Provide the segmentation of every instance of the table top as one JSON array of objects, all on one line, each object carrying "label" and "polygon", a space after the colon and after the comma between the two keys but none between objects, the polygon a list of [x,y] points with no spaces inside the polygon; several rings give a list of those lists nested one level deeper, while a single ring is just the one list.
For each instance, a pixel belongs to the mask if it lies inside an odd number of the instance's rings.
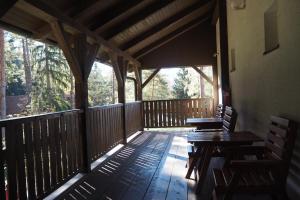
[{"label": "table top", "polygon": [[223,121],[223,119],[221,118],[187,118],[186,123],[190,124],[194,124],[209,123],[222,123]]},{"label": "table top", "polygon": [[210,144],[208,143],[215,144],[241,144],[245,143],[263,141],[263,139],[248,131],[243,131],[231,133],[225,131],[221,132],[194,132],[188,133],[187,139],[189,143],[206,144]]}]

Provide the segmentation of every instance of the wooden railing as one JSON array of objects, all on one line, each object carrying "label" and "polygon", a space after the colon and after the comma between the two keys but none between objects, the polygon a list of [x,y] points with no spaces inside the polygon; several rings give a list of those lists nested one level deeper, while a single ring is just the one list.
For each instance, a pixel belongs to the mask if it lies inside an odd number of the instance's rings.
[{"label": "wooden railing", "polygon": [[0,162],[0,199],[6,199],[8,195],[10,199],[40,199],[51,192],[83,169],[82,144],[82,139],[80,123],[81,119],[81,110],[72,110],[68,111],[27,117],[4,120],[0,121],[1,138],[0,149],[1,153]]},{"label": "wooden railing", "polygon": [[149,128],[172,127],[183,127],[187,126],[186,122],[186,118],[191,117],[213,117],[213,109],[214,107],[213,102],[213,98],[200,98],[198,99],[185,99],[163,100],[147,101],[143,101],[144,125],[145,128]]},{"label": "wooden railing", "polygon": [[122,110],[123,104],[115,104],[113,105],[101,106],[93,107],[89,108],[88,115],[88,120],[90,129],[92,145],[91,146],[91,160],[93,161],[97,159],[102,156],[106,152],[122,142],[123,137],[122,114]]},{"label": "wooden railing", "polygon": [[126,103],[125,105],[126,117],[125,116],[126,122],[126,137],[128,137],[140,130],[142,130],[143,125],[142,122],[142,103],[140,102],[134,102],[130,103]]}]

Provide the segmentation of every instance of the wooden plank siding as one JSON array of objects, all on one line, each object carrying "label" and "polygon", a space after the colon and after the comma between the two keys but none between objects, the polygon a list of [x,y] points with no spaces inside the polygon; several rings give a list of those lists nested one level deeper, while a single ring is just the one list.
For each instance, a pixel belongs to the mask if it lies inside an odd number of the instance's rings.
[{"label": "wooden plank siding", "polygon": [[133,134],[140,130],[142,130],[143,126],[142,121],[142,117],[141,110],[142,102],[134,102],[130,103],[126,103],[125,105],[126,118],[126,136],[129,137]]},{"label": "wooden plank siding", "polygon": [[165,100],[143,101],[144,116],[144,120],[145,128],[150,128],[173,127],[184,127],[188,126],[186,123],[186,118],[196,118],[209,117],[213,117],[213,111],[214,105],[213,98],[199,98],[197,99],[183,99]]},{"label": "wooden plank siding", "polygon": [[91,133],[92,145],[91,155],[91,160],[94,161],[99,158],[112,148],[121,143],[123,138],[122,123],[122,108],[123,104],[115,104],[113,105],[102,106],[90,107],[88,110],[88,119]]},{"label": "wooden plank siding", "polygon": [[[1,157],[0,168],[1,200],[7,192],[9,199],[41,199],[50,193],[76,174],[82,170],[82,164],[80,161],[82,156],[81,147],[82,140],[80,134],[79,121],[78,119],[82,113],[79,109],[69,111],[46,114],[27,117],[15,118],[0,121],[1,137]],[[73,163],[78,167],[70,167]],[[71,151],[66,151],[67,147]],[[77,155],[73,154],[77,151]]]}]

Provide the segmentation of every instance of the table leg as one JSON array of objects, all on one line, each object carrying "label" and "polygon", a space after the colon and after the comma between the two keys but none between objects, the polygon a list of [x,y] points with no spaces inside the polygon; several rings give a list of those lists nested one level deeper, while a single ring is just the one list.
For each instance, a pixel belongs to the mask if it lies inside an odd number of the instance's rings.
[{"label": "table leg", "polygon": [[199,180],[197,186],[196,193],[200,193],[202,186],[204,182],[205,178],[207,174],[208,169],[213,152],[214,148],[214,146],[208,144],[203,146],[203,150],[204,150],[201,161],[199,164],[198,169]]},{"label": "table leg", "polygon": [[196,165],[198,162],[198,161],[202,156],[203,148],[199,146],[196,151],[192,158],[192,162],[189,165],[188,172],[187,170],[186,178],[189,179],[193,171],[196,166]]}]

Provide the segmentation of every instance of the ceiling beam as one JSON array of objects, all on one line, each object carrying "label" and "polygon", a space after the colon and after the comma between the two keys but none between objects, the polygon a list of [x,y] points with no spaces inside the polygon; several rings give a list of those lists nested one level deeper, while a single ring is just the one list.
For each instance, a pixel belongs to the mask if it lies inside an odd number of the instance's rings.
[{"label": "ceiling beam", "polygon": [[128,18],[129,18],[133,15],[135,15],[143,11],[143,9],[148,8],[152,3],[158,1],[156,0],[149,0],[145,1],[141,1],[134,6],[121,13],[117,16],[108,21],[94,30],[97,34],[101,35],[105,40],[107,38],[103,37],[103,32],[111,30],[119,26],[125,24],[123,23],[128,24]]},{"label": "ceiling beam", "polygon": [[201,70],[197,67],[193,66],[192,68],[200,74],[200,76],[202,76],[206,81],[212,85],[213,85],[213,81]]},{"label": "ceiling beam", "polygon": [[146,79],[144,83],[142,83],[142,89],[150,82],[155,75],[159,72],[161,68],[157,68],[147,79],[147,81]]},{"label": "ceiling beam", "polygon": [[175,39],[185,33],[189,31],[198,26],[209,19],[211,17],[207,15],[206,16],[202,16],[180,27],[176,30],[156,41],[145,47],[134,54],[133,55],[134,59],[138,59],[150,53],[151,52]]},{"label": "ceiling beam", "polygon": [[156,33],[169,26],[170,26],[175,23],[182,18],[189,15],[191,13],[196,10],[200,8],[204,5],[210,1],[208,0],[204,0],[202,1],[198,1],[192,5],[183,10],[176,14],[163,21],[155,26],[151,29],[147,31],[142,33],[131,40],[120,46],[121,49],[125,51],[138,44],[147,38]]},{"label": "ceiling beam", "polygon": [[53,20],[57,20],[80,32],[85,34],[89,37],[93,39],[94,41],[95,42],[113,51],[124,58],[125,59],[134,64],[138,64],[139,66],[139,63],[128,54],[126,52],[122,51],[114,45],[104,39],[91,31],[83,25],[75,21],[71,18],[63,14],[62,12],[46,3],[42,1],[36,0],[19,0],[18,4],[20,4],[20,7],[40,17],[44,20],[48,21],[50,24]]},{"label": "ceiling beam", "polygon": [[110,28],[109,30],[105,31],[101,34],[105,39],[110,39],[114,37],[121,32],[131,27],[149,16],[166,6],[172,2],[174,2],[174,0],[166,0],[162,1],[156,1],[150,5],[141,10],[137,13],[131,16],[130,16],[126,19]]},{"label": "ceiling beam", "polygon": [[12,8],[17,1],[18,0],[1,0],[0,13],[0,18],[2,18],[10,9],[11,8]]},{"label": "ceiling beam", "polygon": [[97,33],[97,32],[101,27],[102,26],[123,13],[135,7],[141,3],[143,3],[143,1],[137,0],[125,0],[127,1],[123,1],[115,6],[113,6],[109,8],[103,12],[100,13],[94,17],[95,20],[89,24],[90,29]]}]

